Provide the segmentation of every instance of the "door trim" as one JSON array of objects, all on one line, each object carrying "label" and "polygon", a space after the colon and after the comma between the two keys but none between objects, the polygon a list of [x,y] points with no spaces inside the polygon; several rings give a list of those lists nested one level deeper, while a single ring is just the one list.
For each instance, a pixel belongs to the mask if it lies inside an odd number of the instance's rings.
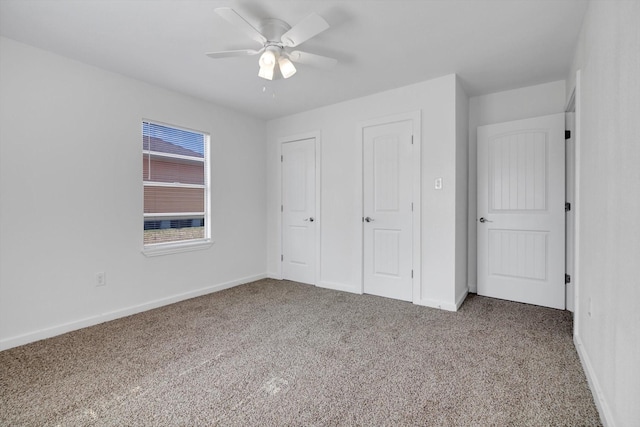
[{"label": "door trim", "polygon": [[574,114],[574,126],[575,132],[574,136],[575,140],[574,145],[574,171],[573,193],[574,198],[572,208],[574,215],[573,258],[573,274],[571,278],[573,285],[573,302],[574,306],[573,315],[573,324],[574,328],[573,333],[574,339],[579,337],[580,325],[580,276],[580,219],[581,207],[580,202],[581,146],[581,70],[576,70],[575,82],[566,110],[573,110]]},{"label": "door trim", "polygon": [[[318,130],[278,138],[278,156],[283,156],[283,144],[310,139],[315,139],[315,207],[314,218],[316,219],[315,234],[315,268],[313,285],[317,286],[320,280],[321,242],[321,230],[322,224],[321,211],[321,199],[320,195],[321,183],[321,132]],[[279,255],[283,254],[284,244],[283,240],[284,236],[283,214],[282,210],[279,214],[280,219],[278,223],[280,229],[279,232],[280,237],[279,242]],[[279,203],[282,207],[283,199],[283,186],[282,163],[278,169],[280,185],[279,188]],[[278,279],[283,280],[283,268],[282,261],[278,261]]]},{"label": "door trim", "polygon": [[356,163],[355,167],[357,180],[356,187],[357,191],[356,198],[359,204],[358,217],[353,219],[355,224],[358,224],[358,237],[360,244],[359,259],[360,265],[358,282],[360,295],[364,293],[364,236],[362,224],[362,220],[364,205],[364,181],[363,177],[364,169],[364,152],[363,148],[364,140],[364,128],[379,125],[405,121],[411,121],[413,138],[412,181],[413,214],[412,219],[412,263],[413,267],[412,290],[412,300],[414,304],[421,300],[421,183],[421,110],[413,111],[380,117],[358,122],[356,126]]}]

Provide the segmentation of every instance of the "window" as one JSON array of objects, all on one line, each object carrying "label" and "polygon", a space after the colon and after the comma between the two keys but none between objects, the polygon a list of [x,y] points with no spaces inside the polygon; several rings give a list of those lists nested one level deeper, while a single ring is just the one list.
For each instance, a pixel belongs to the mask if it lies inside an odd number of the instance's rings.
[{"label": "window", "polygon": [[209,177],[208,152],[209,138],[207,134],[143,120],[142,127],[142,148],[144,199],[144,223],[143,240],[145,253],[197,246],[204,243],[209,243],[210,236],[209,223]]}]

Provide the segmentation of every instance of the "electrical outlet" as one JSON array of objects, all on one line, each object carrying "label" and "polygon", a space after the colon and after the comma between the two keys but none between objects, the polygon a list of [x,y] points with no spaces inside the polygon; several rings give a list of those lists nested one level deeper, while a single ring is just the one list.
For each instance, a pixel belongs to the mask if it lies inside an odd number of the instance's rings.
[{"label": "electrical outlet", "polygon": [[434,188],[437,190],[441,190],[443,185],[442,180],[442,178],[436,178],[434,182]]},{"label": "electrical outlet", "polygon": [[96,274],[96,286],[105,286],[106,284],[106,276],[105,272],[99,272],[97,273]]}]

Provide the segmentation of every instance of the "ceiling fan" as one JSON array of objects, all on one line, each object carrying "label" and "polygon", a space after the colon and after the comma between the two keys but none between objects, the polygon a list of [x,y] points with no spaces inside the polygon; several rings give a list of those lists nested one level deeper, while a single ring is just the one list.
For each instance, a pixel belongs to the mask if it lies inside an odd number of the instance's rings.
[{"label": "ceiling fan", "polygon": [[212,52],[205,54],[213,59],[256,55],[261,54],[259,61],[260,68],[258,75],[264,79],[273,80],[276,69],[285,78],[289,78],[296,73],[296,69],[292,62],[324,68],[329,68],[338,63],[336,59],[297,50],[290,50],[329,28],[328,22],[314,12],[293,27],[281,20],[273,18],[263,19],[257,29],[233,9],[225,7],[215,9],[215,12],[254,40],[262,44],[262,48],[258,50],[248,49]]}]

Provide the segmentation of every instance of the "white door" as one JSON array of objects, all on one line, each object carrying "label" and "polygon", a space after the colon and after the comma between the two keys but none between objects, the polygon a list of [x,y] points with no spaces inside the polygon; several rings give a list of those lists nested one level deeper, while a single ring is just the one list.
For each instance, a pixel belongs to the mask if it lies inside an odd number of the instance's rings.
[{"label": "white door", "polygon": [[564,114],[548,116],[478,127],[478,213],[478,294],[492,297],[561,309],[565,308],[564,266],[565,260],[565,161]]},{"label": "white door", "polygon": [[363,128],[363,193],[364,285],[365,293],[408,301],[412,301],[412,135],[412,121],[404,121],[371,126]]},{"label": "white door", "polygon": [[282,228],[283,232],[282,241],[283,248],[282,259],[282,274],[284,279],[310,284],[315,284],[315,231],[317,224],[315,210],[315,138],[282,143]]}]

